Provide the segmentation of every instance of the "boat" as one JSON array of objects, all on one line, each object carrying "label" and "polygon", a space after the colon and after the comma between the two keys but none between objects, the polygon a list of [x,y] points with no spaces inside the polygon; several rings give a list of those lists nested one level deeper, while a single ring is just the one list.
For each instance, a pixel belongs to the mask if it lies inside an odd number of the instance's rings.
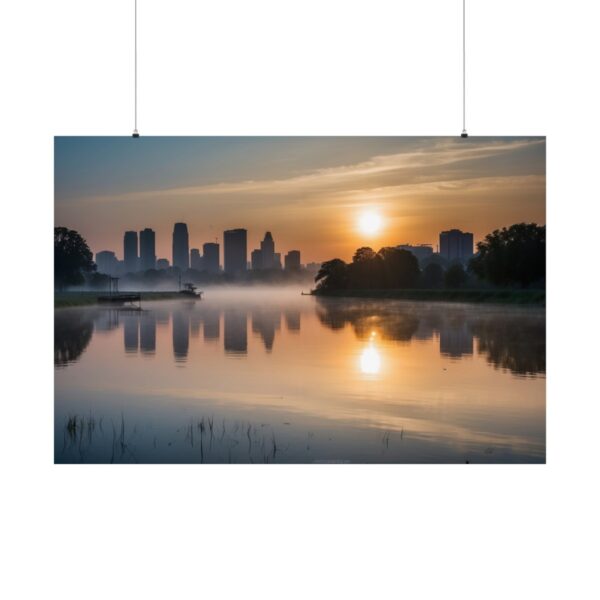
[{"label": "boat", "polygon": [[201,299],[203,292],[197,290],[196,286],[191,283],[185,283],[182,289],[179,290],[179,294],[186,299],[195,299],[193,300]]}]

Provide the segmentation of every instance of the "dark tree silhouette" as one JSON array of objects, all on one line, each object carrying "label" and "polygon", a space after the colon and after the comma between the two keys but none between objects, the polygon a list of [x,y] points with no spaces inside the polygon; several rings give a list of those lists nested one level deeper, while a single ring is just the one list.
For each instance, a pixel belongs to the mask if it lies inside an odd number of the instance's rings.
[{"label": "dark tree silhouette", "polygon": [[93,261],[92,253],[86,242],[77,231],[72,230],[62,227],[55,227],[54,232],[54,255],[55,285],[60,289],[70,285],[77,285],[84,282],[84,278],[83,274],[95,271],[96,267]]},{"label": "dark tree silhouette", "polygon": [[444,270],[438,263],[432,262],[426,266],[422,273],[423,284],[425,288],[440,288],[444,280]]},{"label": "dark tree silhouette", "polygon": [[420,275],[420,272],[417,258],[409,251],[390,247],[384,247],[379,250],[378,255],[381,259],[383,264],[384,283],[384,287],[393,289],[398,288],[411,288],[416,286]]},{"label": "dark tree silhouette", "polygon": [[477,253],[470,263],[470,269],[480,278],[488,281],[496,285],[518,285],[522,287],[526,287],[545,278],[546,263],[545,252],[545,227],[534,224],[519,223],[488,234],[483,241],[477,244]]},{"label": "dark tree silhouette", "polygon": [[457,263],[450,266],[447,270],[444,276],[444,280],[446,288],[455,289],[460,288],[464,286],[467,280],[467,275],[462,265]]},{"label": "dark tree silhouette", "polygon": [[374,289],[383,287],[383,267],[381,259],[371,247],[360,247],[354,254],[352,263],[348,267],[348,287],[352,289]]},{"label": "dark tree silhouette", "polygon": [[343,289],[347,286],[348,274],[347,264],[342,260],[337,258],[329,261],[323,262],[315,278],[315,282],[317,283],[317,288],[326,290]]}]

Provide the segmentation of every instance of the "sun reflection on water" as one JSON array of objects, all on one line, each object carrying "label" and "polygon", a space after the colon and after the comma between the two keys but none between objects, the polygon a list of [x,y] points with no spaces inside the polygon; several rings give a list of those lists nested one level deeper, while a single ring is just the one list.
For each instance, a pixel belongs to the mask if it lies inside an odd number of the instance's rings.
[{"label": "sun reflection on water", "polygon": [[381,358],[380,353],[374,342],[375,332],[372,332],[370,337],[369,344],[366,348],[364,348],[360,356],[360,368],[362,373],[371,375],[378,374],[381,369]]}]

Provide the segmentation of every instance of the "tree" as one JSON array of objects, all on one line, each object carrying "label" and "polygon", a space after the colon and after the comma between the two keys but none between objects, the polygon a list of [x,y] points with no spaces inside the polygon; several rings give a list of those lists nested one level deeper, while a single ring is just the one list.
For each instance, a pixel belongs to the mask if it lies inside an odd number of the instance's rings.
[{"label": "tree", "polygon": [[96,270],[96,266],[93,261],[92,253],[86,242],[77,231],[72,230],[62,227],[55,227],[54,232],[54,252],[55,284],[61,289],[70,285],[77,285],[84,282],[84,278],[83,274],[92,272]]},{"label": "tree", "polygon": [[444,277],[445,286],[450,289],[454,289],[463,287],[467,280],[467,276],[465,271],[462,265],[458,263],[453,263],[447,270]]},{"label": "tree", "polygon": [[484,279],[496,285],[518,285],[522,287],[526,287],[545,278],[546,263],[545,252],[545,226],[539,226],[534,223],[521,223],[489,233],[483,241],[477,244],[477,253],[470,263],[470,268],[480,279]]},{"label": "tree", "polygon": [[354,254],[352,263],[348,267],[348,287],[354,289],[374,289],[383,287],[383,268],[381,258],[371,247],[360,247]]},{"label": "tree", "polygon": [[379,250],[378,255],[382,261],[383,265],[383,276],[385,288],[410,288],[416,286],[420,273],[418,262],[417,258],[409,251],[392,247],[384,247]]},{"label": "tree", "polygon": [[335,258],[329,261],[323,262],[315,278],[315,282],[317,283],[317,288],[325,290],[343,289],[346,287],[348,278],[347,265],[343,260]]},{"label": "tree", "polygon": [[438,263],[432,262],[425,267],[422,273],[423,285],[427,288],[440,288],[444,280],[444,269]]}]

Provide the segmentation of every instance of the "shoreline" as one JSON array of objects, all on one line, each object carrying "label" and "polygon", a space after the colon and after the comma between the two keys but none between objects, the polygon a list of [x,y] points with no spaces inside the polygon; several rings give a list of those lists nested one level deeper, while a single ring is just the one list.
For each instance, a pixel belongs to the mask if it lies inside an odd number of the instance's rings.
[{"label": "shoreline", "polygon": [[546,295],[545,290],[486,290],[464,289],[451,290],[441,289],[377,289],[373,290],[349,289],[342,290],[312,290],[310,294],[316,297],[345,298],[384,299],[423,301],[484,303],[530,305],[546,307]]},{"label": "shoreline", "polygon": [[[79,291],[75,292],[54,292],[54,307],[55,309],[85,306],[100,305],[97,300],[98,296],[107,292],[97,291]],[[177,291],[153,292],[134,292],[140,293],[142,302],[151,301],[175,299],[182,298],[181,294]]]}]

